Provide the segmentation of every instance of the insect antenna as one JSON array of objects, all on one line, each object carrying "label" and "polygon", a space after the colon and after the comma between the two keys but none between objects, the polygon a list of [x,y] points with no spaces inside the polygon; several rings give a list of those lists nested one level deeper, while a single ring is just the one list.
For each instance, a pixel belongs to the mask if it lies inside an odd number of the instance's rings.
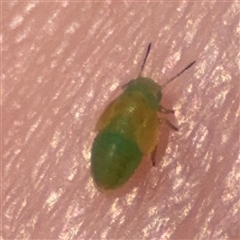
[{"label": "insect antenna", "polygon": [[138,76],[142,76],[141,75],[144,69],[146,62],[147,59],[151,48],[151,43],[149,43],[148,47],[144,60],[142,64],[141,69]]},{"label": "insect antenna", "polygon": [[187,67],[186,67],[176,75],[175,76],[171,78],[162,85],[162,88],[166,87],[168,84],[174,80],[188,69],[194,64],[195,64],[196,61],[191,62]]}]

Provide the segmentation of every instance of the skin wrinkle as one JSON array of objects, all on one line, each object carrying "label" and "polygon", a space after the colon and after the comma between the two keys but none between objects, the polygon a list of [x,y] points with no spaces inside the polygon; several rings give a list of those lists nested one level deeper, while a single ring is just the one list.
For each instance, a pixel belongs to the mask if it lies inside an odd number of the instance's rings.
[{"label": "skin wrinkle", "polygon": [[[239,149],[239,16],[239,5],[236,1],[220,2],[162,1],[156,2],[45,2],[2,2],[2,9],[2,150],[2,239],[162,239],[240,239],[239,226],[239,213],[240,205],[239,194],[240,166]],[[156,167],[152,167],[150,156],[145,157],[136,173],[123,188],[110,192],[99,192],[94,185],[90,172],[90,151],[95,135],[94,128],[99,116],[110,102],[122,92],[122,86],[138,76],[146,49],[150,41],[153,45],[142,76],[151,78],[161,85],[180,71],[191,62],[196,60],[196,64],[164,89],[161,105],[168,109],[175,109],[175,115],[164,116],[180,129],[177,133],[165,126],[161,127],[156,155]]]}]

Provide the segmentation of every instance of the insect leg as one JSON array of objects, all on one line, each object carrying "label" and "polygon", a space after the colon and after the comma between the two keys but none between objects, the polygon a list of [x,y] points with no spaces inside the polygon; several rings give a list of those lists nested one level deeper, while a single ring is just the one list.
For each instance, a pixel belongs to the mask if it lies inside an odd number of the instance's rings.
[{"label": "insect leg", "polygon": [[153,167],[157,166],[156,165],[156,162],[155,162],[157,150],[157,146],[155,146],[155,147],[151,154],[151,159]]},{"label": "insect leg", "polygon": [[179,129],[171,123],[168,119],[160,118],[160,121],[164,121],[169,127],[175,131],[178,131]]},{"label": "insect leg", "polygon": [[164,108],[163,106],[159,105],[158,110],[160,112],[166,114],[170,114],[168,113],[174,114],[174,110]]}]

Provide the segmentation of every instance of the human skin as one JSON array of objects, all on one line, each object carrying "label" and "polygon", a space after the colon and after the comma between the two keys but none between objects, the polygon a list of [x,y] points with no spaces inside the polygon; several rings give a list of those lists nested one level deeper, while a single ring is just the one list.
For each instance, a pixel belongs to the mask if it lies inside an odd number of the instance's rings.
[{"label": "human skin", "polygon": [[[136,2],[115,2],[71,3],[66,1],[61,3],[45,2],[2,3],[2,176],[2,239],[190,239],[239,239],[239,211],[240,207],[239,192],[239,163],[239,6],[237,2],[156,2],[152,3]],[[94,128],[99,115],[113,99],[121,93],[121,87],[130,80],[138,76],[147,46],[151,41],[152,47],[143,74],[162,84],[196,59],[196,64],[163,90],[162,106],[175,110],[175,115],[164,116],[180,129],[177,133],[162,124],[156,156],[156,167],[152,167],[150,156],[144,157],[143,162],[132,178],[122,188],[106,192],[96,188],[90,172],[91,147],[95,136]]]}]

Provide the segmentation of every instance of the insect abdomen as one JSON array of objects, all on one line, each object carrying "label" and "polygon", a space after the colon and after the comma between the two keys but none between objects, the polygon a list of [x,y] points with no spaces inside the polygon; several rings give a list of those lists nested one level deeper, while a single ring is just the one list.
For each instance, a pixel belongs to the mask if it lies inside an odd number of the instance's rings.
[{"label": "insect abdomen", "polygon": [[106,127],[103,131],[98,134],[94,141],[91,158],[91,166],[94,180],[99,187],[107,189],[113,189],[118,187],[122,185],[131,177],[141,161],[142,157],[142,154],[135,140],[127,137],[122,134],[118,132],[111,132]]}]

